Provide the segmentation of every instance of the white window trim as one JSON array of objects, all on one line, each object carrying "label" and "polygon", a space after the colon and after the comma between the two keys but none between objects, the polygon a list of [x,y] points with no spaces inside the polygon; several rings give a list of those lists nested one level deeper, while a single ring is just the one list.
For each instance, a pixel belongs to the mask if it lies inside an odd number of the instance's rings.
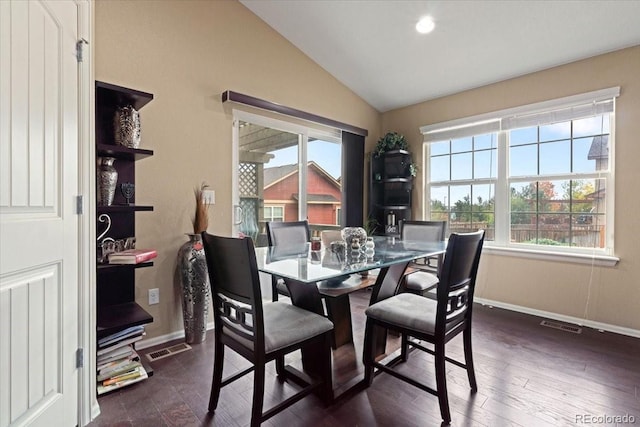
[{"label": "white window trim", "polygon": [[[601,114],[611,110],[611,121],[610,136],[615,142],[615,99],[620,93],[620,87],[614,87],[556,99],[443,122],[419,127],[424,136],[423,151],[423,175],[424,189],[423,218],[430,218],[430,183],[427,172],[430,156],[430,143],[450,139],[454,139],[492,132],[498,134],[498,152],[497,177],[495,181],[494,212],[496,224],[509,224],[509,209],[505,208],[509,203],[507,167],[508,161],[507,132],[518,123],[525,123],[529,126],[537,125],[534,116],[539,115],[548,118],[550,110],[559,110],[558,120],[566,121],[578,118],[573,116]],[[620,259],[607,251],[614,251],[615,165],[615,143],[609,147],[610,170],[607,174],[594,172],[593,177],[607,176],[607,191],[611,193],[607,200],[606,245],[608,249],[592,248],[565,248],[553,247],[548,249],[541,245],[537,245],[533,248],[526,244],[516,244],[509,242],[509,226],[495,227],[495,241],[484,243],[488,253],[545,260],[570,262],[603,266],[615,266]],[[613,99],[612,105],[600,102]],[[530,178],[538,180],[538,176]]]},{"label": "white window trim", "polygon": [[[501,130],[513,127],[509,124],[518,116],[528,116],[553,110],[562,110],[616,98],[620,93],[620,87],[613,87],[586,93],[540,102],[457,119],[433,124],[420,127],[420,131],[424,136],[424,142],[433,142],[445,139],[453,139]],[[453,137],[442,138],[446,131],[448,136],[453,133]]]},{"label": "white window trim", "polygon": [[[269,221],[273,220],[273,208],[278,208],[282,209],[282,221],[286,220],[285,219],[285,205],[283,204],[265,204],[262,209],[270,208],[271,210],[271,215]],[[266,216],[264,220],[267,220]]]}]

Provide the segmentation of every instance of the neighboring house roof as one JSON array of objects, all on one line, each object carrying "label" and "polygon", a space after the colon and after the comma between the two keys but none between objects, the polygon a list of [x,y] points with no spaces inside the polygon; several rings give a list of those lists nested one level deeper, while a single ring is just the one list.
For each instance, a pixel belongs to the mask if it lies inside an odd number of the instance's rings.
[{"label": "neighboring house roof", "polygon": [[268,168],[264,168],[263,172],[264,184],[265,188],[279,181],[293,173],[297,173],[298,167],[296,163],[291,165],[286,165]]},{"label": "neighboring house roof", "polygon": [[607,159],[609,154],[609,150],[608,143],[609,135],[605,135],[603,136],[598,136],[594,137],[589,150],[588,157],[589,160]]},{"label": "neighboring house roof", "polygon": [[[265,189],[291,175],[298,173],[298,164],[292,164],[290,165],[286,165],[268,168],[264,168],[263,174],[264,182],[264,187]],[[310,161],[306,164],[308,168],[315,168],[320,173],[326,177],[328,181],[332,182],[336,187],[340,187],[340,178],[337,180],[331,176],[328,172],[321,167],[314,161]]]},{"label": "neighboring house roof", "polygon": [[[307,194],[307,203],[335,203],[340,201],[332,195],[328,194]],[[296,200],[299,200],[299,193],[294,193],[292,197]]]}]

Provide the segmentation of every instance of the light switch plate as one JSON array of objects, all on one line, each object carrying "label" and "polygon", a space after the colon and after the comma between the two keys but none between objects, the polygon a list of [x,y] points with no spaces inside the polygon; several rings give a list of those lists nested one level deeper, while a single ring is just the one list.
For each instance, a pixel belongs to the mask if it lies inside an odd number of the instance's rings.
[{"label": "light switch plate", "polygon": [[159,288],[148,289],[148,301],[149,305],[159,304]]},{"label": "light switch plate", "polygon": [[215,190],[203,190],[202,194],[204,203],[207,204],[211,205],[215,204]]}]

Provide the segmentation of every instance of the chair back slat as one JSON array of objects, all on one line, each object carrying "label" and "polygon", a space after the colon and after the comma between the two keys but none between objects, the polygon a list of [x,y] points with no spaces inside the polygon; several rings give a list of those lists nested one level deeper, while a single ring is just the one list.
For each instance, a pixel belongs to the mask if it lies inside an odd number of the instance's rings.
[{"label": "chair back slat", "polygon": [[268,242],[269,246],[284,245],[288,245],[298,243],[305,243],[310,241],[310,231],[309,224],[307,220],[301,221],[290,221],[286,222],[276,221],[271,221],[266,223]]},{"label": "chair back slat", "polygon": [[229,332],[258,344],[253,348],[264,348],[257,342],[264,339],[264,329],[254,325],[263,325],[262,301],[260,285],[254,246],[251,238],[231,238],[216,236],[203,232],[202,235],[213,298],[214,312],[214,321],[217,332],[224,333]]},{"label": "chair back slat", "polygon": [[406,220],[401,222],[401,238],[404,240],[415,240],[431,242],[443,241],[446,234],[447,221],[414,221]]},{"label": "chair back slat", "polygon": [[[405,220],[401,222],[401,237],[403,240],[433,242],[444,241],[447,229],[447,221],[432,221],[410,220]],[[426,258],[426,266],[435,271],[439,276],[439,271],[443,263],[443,255],[438,255],[438,256]],[[431,264],[432,259],[437,261],[437,267]]]},{"label": "chair back slat", "polygon": [[231,329],[237,334],[242,336],[247,339],[253,339],[254,333],[254,329],[253,314],[250,306],[230,299],[219,292],[219,298],[215,300],[220,305],[215,308],[220,311],[220,315],[223,322],[227,327]]},{"label": "chair back slat", "polygon": [[450,235],[437,289],[436,334],[441,334],[462,322],[470,320],[473,297],[477,273],[484,237],[484,230],[473,233],[454,233]]}]

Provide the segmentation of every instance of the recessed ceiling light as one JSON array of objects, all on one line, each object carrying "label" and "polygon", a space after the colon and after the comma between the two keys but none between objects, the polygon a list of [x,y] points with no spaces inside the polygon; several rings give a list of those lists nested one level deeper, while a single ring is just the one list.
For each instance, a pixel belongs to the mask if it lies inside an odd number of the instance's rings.
[{"label": "recessed ceiling light", "polygon": [[416,29],[419,33],[424,34],[430,33],[435,28],[435,24],[433,20],[430,16],[426,16],[426,17],[421,18],[416,25]]}]

